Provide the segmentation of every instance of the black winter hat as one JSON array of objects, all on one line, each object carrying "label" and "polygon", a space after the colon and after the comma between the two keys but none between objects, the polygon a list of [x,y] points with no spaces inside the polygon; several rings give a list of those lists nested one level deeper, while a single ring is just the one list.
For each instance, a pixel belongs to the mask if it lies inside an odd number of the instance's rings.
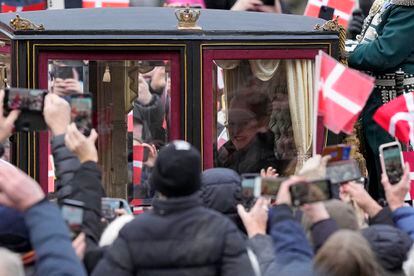
[{"label": "black winter hat", "polygon": [[403,263],[406,259],[409,251],[413,242],[409,235],[397,228],[389,225],[383,225],[379,224],[377,225],[373,225],[362,230],[362,234],[369,243],[372,250],[376,256],[381,266],[386,270],[390,272],[397,272],[402,270]]},{"label": "black winter hat", "polygon": [[186,142],[177,140],[172,142],[166,146],[160,151],[153,169],[150,181],[151,186],[157,191],[167,197],[178,197],[190,195],[199,190],[201,183],[201,159],[198,150]]}]

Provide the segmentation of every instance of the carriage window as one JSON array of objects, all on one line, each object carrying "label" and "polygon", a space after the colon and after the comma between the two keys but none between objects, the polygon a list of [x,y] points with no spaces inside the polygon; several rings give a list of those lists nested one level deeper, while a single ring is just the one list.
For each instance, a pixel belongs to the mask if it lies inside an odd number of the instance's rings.
[{"label": "carriage window", "polygon": [[[74,113],[82,115],[81,120],[77,121],[78,128],[84,127],[82,123],[90,113],[92,120],[92,124],[99,134],[97,141],[100,165],[103,171],[103,182],[108,195],[113,196],[124,194],[126,189],[130,201],[137,199],[142,203],[142,199],[151,198],[153,194],[148,183],[148,178],[154,162],[153,154],[169,140],[170,108],[170,60],[111,61],[95,60],[49,60],[49,76],[48,80],[49,90],[63,97],[72,103],[72,117],[75,118]],[[75,94],[78,102],[88,94],[92,97],[91,105],[73,105]],[[89,112],[83,112],[90,108]]]},{"label": "carriage window", "polygon": [[289,175],[295,172],[297,161],[306,159],[311,154],[312,132],[312,108],[313,74],[313,65],[311,60],[215,60],[213,71],[213,86],[216,105],[216,125],[213,140],[217,142],[213,144],[215,166],[225,167],[233,169],[240,173],[258,173],[261,169],[270,166],[275,167],[280,175]]}]

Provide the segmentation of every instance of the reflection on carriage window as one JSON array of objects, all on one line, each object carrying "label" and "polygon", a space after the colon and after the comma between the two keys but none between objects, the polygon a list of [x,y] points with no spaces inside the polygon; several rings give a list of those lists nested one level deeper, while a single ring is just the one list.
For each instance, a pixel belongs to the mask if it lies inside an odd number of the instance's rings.
[{"label": "reflection on carriage window", "polygon": [[58,95],[63,97],[68,96],[75,94],[83,94],[84,90],[84,83],[88,83],[84,81],[84,76],[87,71],[88,61],[60,60],[54,60],[49,62],[49,90]]},{"label": "reflection on carriage window", "polygon": [[[133,115],[133,158],[134,162],[133,197],[143,199],[153,197],[154,193],[151,189],[149,183],[149,176],[153,167],[157,150],[166,144],[168,140],[169,117],[170,105],[170,84],[171,80],[169,76],[169,61],[153,61],[151,62],[141,63],[141,68],[138,72],[138,96],[134,102]],[[137,170],[137,167],[142,165],[141,171]]]},{"label": "reflection on carriage window", "polygon": [[92,114],[93,127],[97,130],[99,136],[97,141],[100,165],[103,172],[103,182],[108,194],[123,194],[126,189],[129,200],[138,199],[140,200],[154,196],[149,187],[148,180],[157,152],[169,140],[170,88],[170,61],[166,60],[153,61],[127,60],[114,61],[98,60],[48,60],[48,90],[63,97],[72,103],[76,99],[81,102],[84,97],[78,94],[90,94],[92,98],[88,114]]},{"label": "reflection on carriage window", "polygon": [[[262,168],[275,167],[280,175],[294,174],[298,159],[304,158],[311,153],[311,128],[310,115],[312,111],[310,92],[312,93],[312,83],[307,83],[312,77],[313,69],[311,60],[216,60],[214,68],[214,93],[217,103],[217,124],[215,136],[215,165],[233,169],[240,173],[258,173]],[[298,139],[303,134],[304,139]],[[310,131],[307,135],[305,131]]]}]

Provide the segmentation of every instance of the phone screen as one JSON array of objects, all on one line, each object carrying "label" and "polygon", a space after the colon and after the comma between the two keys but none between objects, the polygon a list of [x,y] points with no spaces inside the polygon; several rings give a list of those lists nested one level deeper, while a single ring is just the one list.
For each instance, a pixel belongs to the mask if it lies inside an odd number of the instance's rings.
[{"label": "phone screen", "polygon": [[328,164],[326,170],[326,177],[334,184],[348,182],[354,180],[360,179],[362,177],[358,164],[355,160],[348,160],[344,161],[334,162]]},{"label": "phone screen", "polygon": [[329,180],[324,179],[310,182],[304,182],[296,184],[290,187],[290,191],[292,200],[292,206],[300,206],[307,203],[312,203],[321,201],[325,201],[332,198],[331,185]]},{"label": "phone screen", "polygon": [[242,193],[243,197],[248,199],[249,198],[257,197],[257,189],[255,189],[256,185],[255,186],[257,176],[259,175],[251,174],[253,175],[242,175]]},{"label": "phone screen", "polygon": [[71,96],[71,116],[72,122],[74,122],[81,133],[88,137],[92,128],[92,99],[90,95],[82,95],[78,94]]},{"label": "phone screen", "polygon": [[280,187],[281,183],[287,179],[285,178],[261,178],[261,185],[260,189],[261,191],[261,195],[264,196],[272,198],[276,198],[277,195]]},{"label": "phone screen", "polygon": [[394,146],[387,147],[383,149],[382,156],[384,161],[384,165],[386,173],[391,184],[395,184],[399,182],[400,181],[403,174],[403,166],[401,158],[401,154],[400,147],[397,145],[392,145]]},{"label": "phone screen", "polygon": [[102,198],[101,201],[101,207],[102,217],[103,217],[109,221],[115,220],[116,216],[115,210],[121,208],[121,204],[119,200],[112,198]]},{"label": "phone screen", "polygon": [[62,207],[61,212],[62,212],[62,216],[69,227],[72,233],[72,238],[76,237],[81,231],[83,219],[83,213],[84,211],[82,207],[80,207],[69,205],[64,204]]},{"label": "phone screen", "polygon": [[8,110],[18,110],[38,112],[41,113],[43,110],[44,101],[44,97],[47,91],[41,90],[35,90],[15,88],[9,88],[5,90],[7,102],[7,106],[6,106]]}]

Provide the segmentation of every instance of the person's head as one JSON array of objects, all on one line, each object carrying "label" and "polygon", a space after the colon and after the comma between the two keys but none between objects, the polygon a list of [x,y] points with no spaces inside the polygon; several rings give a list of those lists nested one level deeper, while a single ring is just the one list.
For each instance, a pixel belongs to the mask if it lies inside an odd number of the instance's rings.
[{"label": "person's head", "polygon": [[10,275],[17,276],[23,276],[25,275],[22,261],[20,257],[16,254],[10,251],[5,248],[0,248],[0,276],[6,276]]},{"label": "person's head", "polygon": [[238,150],[246,148],[253,140],[258,132],[267,132],[271,113],[272,111],[272,104],[266,93],[258,91],[243,90],[236,93],[232,99],[229,107],[227,125],[231,141]]},{"label": "person's head", "polygon": [[362,234],[369,243],[372,250],[376,256],[379,263],[390,275],[402,275],[403,262],[407,259],[407,255],[413,243],[409,235],[397,228],[389,225],[380,225],[373,225],[362,230]]},{"label": "person's head", "polygon": [[225,168],[214,168],[203,171],[201,178],[201,191],[200,195],[203,202],[204,206],[215,210],[227,216],[242,230],[244,230],[244,226],[237,213],[237,204],[242,204],[241,178],[239,174],[233,170]]},{"label": "person's head", "polygon": [[360,233],[348,230],[340,230],[333,234],[320,249],[314,259],[315,270],[319,273],[317,275],[328,276],[380,276],[382,271],[368,243]]},{"label": "person's head", "polygon": [[186,141],[175,140],[160,150],[150,179],[150,183],[154,190],[166,197],[180,197],[190,195],[198,191],[201,185],[201,160],[199,151]]}]

